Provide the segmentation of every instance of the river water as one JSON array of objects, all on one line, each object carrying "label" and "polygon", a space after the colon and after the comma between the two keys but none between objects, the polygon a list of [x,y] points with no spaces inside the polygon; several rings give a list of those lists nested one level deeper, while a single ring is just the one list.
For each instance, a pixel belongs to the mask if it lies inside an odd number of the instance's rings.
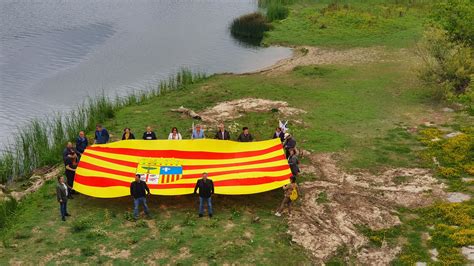
[{"label": "river water", "polygon": [[242,45],[231,37],[228,28],[233,18],[257,10],[257,1],[243,0],[48,0],[1,0],[0,5],[0,125],[1,145],[6,136],[13,135],[17,127],[36,117],[42,118],[54,113],[72,109],[86,98],[104,92],[109,95],[121,94],[146,89],[183,67],[208,73],[233,72],[237,73],[251,71],[268,66],[292,54],[290,49],[279,47],[261,48]]}]

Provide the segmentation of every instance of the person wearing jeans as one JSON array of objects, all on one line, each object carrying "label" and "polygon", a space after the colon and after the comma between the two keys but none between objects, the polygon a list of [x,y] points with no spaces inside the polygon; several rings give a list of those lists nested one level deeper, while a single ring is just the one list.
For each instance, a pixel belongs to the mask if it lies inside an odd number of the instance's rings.
[{"label": "person wearing jeans", "polygon": [[130,188],[130,193],[134,200],[134,218],[137,219],[139,214],[139,205],[142,204],[144,208],[144,211],[147,216],[149,216],[149,209],[146,202],[146,195],[150,194],[150,191],[146,183],[146,182],[140,180],[140,175],[136,173],[135,180],[135,181],[131,183]]},{"label": "person wearing jeans", "polygon": [[202,178],[197,181],[194,191],[194,195],[197,191],[199,188],[199,217],[203,217],[204,211],[204,202],[208,203],[207,204],[208,213],[209,217],[212,217],[213,213],[211,197],[214,192],[214,188],[213,181],[209,179],[208,178],[208,174],[203,172],[202,177]]},{"label": "person wearing jeans", "polygon": [[64,181],[64,177],[60,176],[58,179],[58,183],[56,189],[57,199],[60,205],[60,213],[63,221],[67,220],[66,219],[65,216],[70,216],[68,212],[67,211],[68,191],[68,187]]}]

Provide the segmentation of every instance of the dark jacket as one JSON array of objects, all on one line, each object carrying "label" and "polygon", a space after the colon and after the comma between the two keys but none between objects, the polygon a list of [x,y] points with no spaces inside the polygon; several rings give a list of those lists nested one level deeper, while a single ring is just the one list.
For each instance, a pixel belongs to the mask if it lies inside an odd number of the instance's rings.
[{"label": "dark jacket", "polygon": [[207,179],[204,183],[204,180],[203,179],[199,179],[196,184],[195,188],[194,189],[194,194],[196,194],[196,192],[199,188],[199,196],[203,198],[207,198],[211,197],[212,194],[214,194],[214,188],[213,181],[209,179]]},{"label": "dark jacket", "polygon": [[88,145],[88,140],[85,136],[84,139],[81,139],[79,136],[76,140],[76,148],[77,152],[82,153],[80,154],[84,153],[85,150]]},{"label": "dark jacket", "polygon": [[144,132],[143,135],[143,139],[146,140],[156,140],[157,138],[154,132],[147,133],[149,132]]},{"label": "dark jacket", "polygon": [[58,203],[61,199],[64,202],[68,201],[67,200],[67,194],[66,196],[67,190],[67,186],[65,189],[64,186],[62,184],[58,183],[56,187],[56,191],[57,199]]},{"label": "dark jacket", "polygon": [[108,142],[109,140],[109,135],[108,131],[104,128],[103,127],[101,131],[96,130],[95,133],[95,140],[96,144],[104,144]]},{"label": "dark jacket", "polygon": [[273,139],[278,138],[280,138],[281,142],[284,142],[284,134],[281,130],[279,133],[279,135],[276,131],[273,135]]},{"label": "dark jacket", "polygon": [[215,139],[226,140],[230,140],[230,133],[226,130],[224,130],[224,136],[220,130],[216,133],[215,138]]},{"label": "dark jacket", "polygon": [[[129,139],[135,139],[135,137],[133,133],[130,133],[128,140]],[[123,133],[122,138],[122,140],[126,140],[126,138],[124,137],[126,137],[125,133]]]},{"label": "dark jacket", "polygon": [[253,140],[253,136],[250,134],[245,135],[244,133],[241,133],[237,139],[237,141],[242,142],[252,142]]},{"label": "dark jacket", "polygon": [[63,151],[63,162],[66,164],[67,159],[69,158],[68,156],[71,151],[75,153],[79,156],[80,155],[75,148],[72,148],[70,149],[66,147]]},{"label": "dark jacket", "polygon": [[295,148],[296,146],[296,141],[292,138],[290,138],[286,140],[284,148],[287,149]]},{"label": "dark jacket", "polygon": [[145,181],[135,181],[131,183],[130,188],[130,193],[132,197],[136,199],[139,198],[144,197],[148,194],[150,194],[150,191]]},{"label": "dark jacket", "polygon": [[299,161],[296,155],[293,155],[288,157],[288,163],[290,167],[291,171],[294,176],[298,175],[298,174],[300,171],[298,164],[299,164]]}]

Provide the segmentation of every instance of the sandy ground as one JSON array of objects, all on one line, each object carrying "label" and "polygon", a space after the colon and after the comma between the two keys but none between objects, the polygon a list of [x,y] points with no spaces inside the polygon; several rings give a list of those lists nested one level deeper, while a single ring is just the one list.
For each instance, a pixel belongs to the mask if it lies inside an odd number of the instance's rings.
[{"label": "sandy ground", "polygon": [[[360,263],[374,265],[387,265],[401,250],[401,246],[389,247],[385,244],[380,248],[373,248],[368,246],[368,239],[357,230],[356,225],[366,226],[373,230],[378,230],[395,226],[400,224],[396,209],[397,206],[410,207],[416,207],[430,205],[435,199],[445,197],[444,186],[431,176],[429,170],[416,168],[412,169],[405,168],[389,169],[379,174],[372,174],[367,172],[347,173],[337,166],[334,154],[316,154],[310,155],[311,165],[302,166],[302,172],[314,174],[321,178],[317,181],[306,182],[300,185],[302,193],[300,206],[296,208],[288,218],[289,226],[289,231],[294,241],[310,251],[316,262],[321,263],[333,256],[337,249],[342,246],[348,247],[351,256],[356,257]],[[316,200],[321,192],[327,193],[328,203],[317,203]],[[398,176],[405,176],[406,182],[399,184],[394,182],[394,178]]]}]

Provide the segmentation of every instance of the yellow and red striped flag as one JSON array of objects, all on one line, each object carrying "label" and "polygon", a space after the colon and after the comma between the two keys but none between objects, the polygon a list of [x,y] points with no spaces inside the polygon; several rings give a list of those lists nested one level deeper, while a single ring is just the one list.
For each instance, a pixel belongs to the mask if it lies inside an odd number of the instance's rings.
[{"label": "yellow and red striped flag", "polygon": [[74,188],[78,192],[91,196],[103,198],[110,198],[130,195],[130,184],[134,179],[137,172],[147,183],[153,195],[180,195],[193,193],[195,183],[201,176],[203,172],[207,172],[210,179],[214,180],[215,193],[233,195],[258,193],[275,189],[288,183],[291,173],[279,139],[245,143],[229,141],[205,139],[192,140],[129,140],[88,147],[82,156],[75,175]]}]

